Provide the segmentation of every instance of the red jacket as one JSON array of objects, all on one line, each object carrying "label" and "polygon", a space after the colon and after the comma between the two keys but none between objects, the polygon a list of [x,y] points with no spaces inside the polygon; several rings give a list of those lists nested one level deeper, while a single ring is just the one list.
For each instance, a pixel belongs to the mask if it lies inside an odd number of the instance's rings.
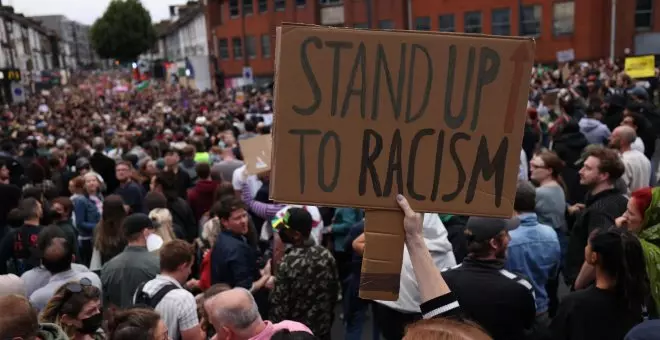
[{"label": "red jacket", "polygon": [[206,291],[211,285],[211,250],[207,250],[204,254],[200,266],[200,278],[198,282],[198,286],[202,291]]},{"label": "red jacket", "polygon": [[203,214],[210,210],[213,200],[215,192],[219,184],[218,182],[211,180],[199,180],[194,187],[188,190],[188,202],[194,213],[197,222],[199,222]]}]

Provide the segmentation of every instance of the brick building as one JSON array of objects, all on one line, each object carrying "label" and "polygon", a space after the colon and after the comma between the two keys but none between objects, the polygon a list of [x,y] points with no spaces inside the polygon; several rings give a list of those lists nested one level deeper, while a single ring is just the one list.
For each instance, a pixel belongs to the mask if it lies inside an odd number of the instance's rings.
[{"label": "brick building", "polygon": [[[215,51],[218,66],[224,73],[226,78],[240,77],[243,66],[252,66],[256,81],[271,79],[273,73],[274,35],[276,26],[284,21],[347,27],[368,28],[371,21],[371,28],[392,29],[409,29],[506,35],[521,35],[534,36],[537,42],[536,57],[537,62],[555,63],[557,51],[573,49],[577,60],[592,60],[608,57],[610,52],[610,26],[611,0],[370,0],[225,0],[208,0],[207,12],[210,32],[209,36],[210,51]],[[622,58],[628,50],[630,54],[660,54],[660,0],[617,0],[615,55]]]}]

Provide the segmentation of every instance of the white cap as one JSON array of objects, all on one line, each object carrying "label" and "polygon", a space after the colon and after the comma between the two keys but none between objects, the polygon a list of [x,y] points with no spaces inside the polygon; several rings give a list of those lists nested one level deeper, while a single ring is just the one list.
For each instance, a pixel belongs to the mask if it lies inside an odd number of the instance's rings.
[{"label": "white cap", "polygon": [[199,125],[203,125],[206,124],[206,118],[204,116],[200,116],[196,118],[195,123],[195,124]]},{"label": "white cap", "polygon": [[59,138],[56,142],[56,147],[61,148],[65,147],[67,145],[67,141],[65,139],[61,138]]}]

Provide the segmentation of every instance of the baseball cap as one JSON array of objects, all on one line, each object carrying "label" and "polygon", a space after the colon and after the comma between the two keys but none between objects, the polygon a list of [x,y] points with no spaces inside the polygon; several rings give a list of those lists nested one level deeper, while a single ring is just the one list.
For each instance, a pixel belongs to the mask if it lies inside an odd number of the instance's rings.
[{"label": "baseball cap", "polygon": [[154,221],[145,214],[143,213],[137,213],[127,216],[123,223],[123,227],[125,236],[129,236],[141,232],[145,229],[154,229],[158,228],[159,224],[155,221]]},{"label": "baseball cap", "polygon": [[469,242],[479,242],[488,240],[493,238],[501,232],[505,230],[512,230],[518,227],[520,223],[519,219],[515,217],[510,219],[479,217],[472,216],[467,220],[465,233]]},{"label": "baseball cap", "polygon": [[642,99],[648,99],[648,93],[644,88],[639,86],[635,86],[635,87],[629,90],[628,89],[628,94],[638,97]]},{"label": "baseball cap", "polygon": [[309,236],[311,232],[313,225],[313,220],[311,214],[304,208],[293,207],[288,209],[283,216],[272,221],[273,228],[277,230],[284,228],[294,230],[299,232],[304,236]]}]

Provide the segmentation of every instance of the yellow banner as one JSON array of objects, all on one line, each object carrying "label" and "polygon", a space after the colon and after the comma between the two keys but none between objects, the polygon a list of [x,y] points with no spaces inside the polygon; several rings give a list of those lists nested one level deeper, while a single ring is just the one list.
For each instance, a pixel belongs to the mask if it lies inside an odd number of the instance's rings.
[{"label": "yellow banner", "polygon": [[655,58],[652,54],[647,56],[627,57],[625,60],[625,72],[632,78],[646,78],[655,76]]}]

